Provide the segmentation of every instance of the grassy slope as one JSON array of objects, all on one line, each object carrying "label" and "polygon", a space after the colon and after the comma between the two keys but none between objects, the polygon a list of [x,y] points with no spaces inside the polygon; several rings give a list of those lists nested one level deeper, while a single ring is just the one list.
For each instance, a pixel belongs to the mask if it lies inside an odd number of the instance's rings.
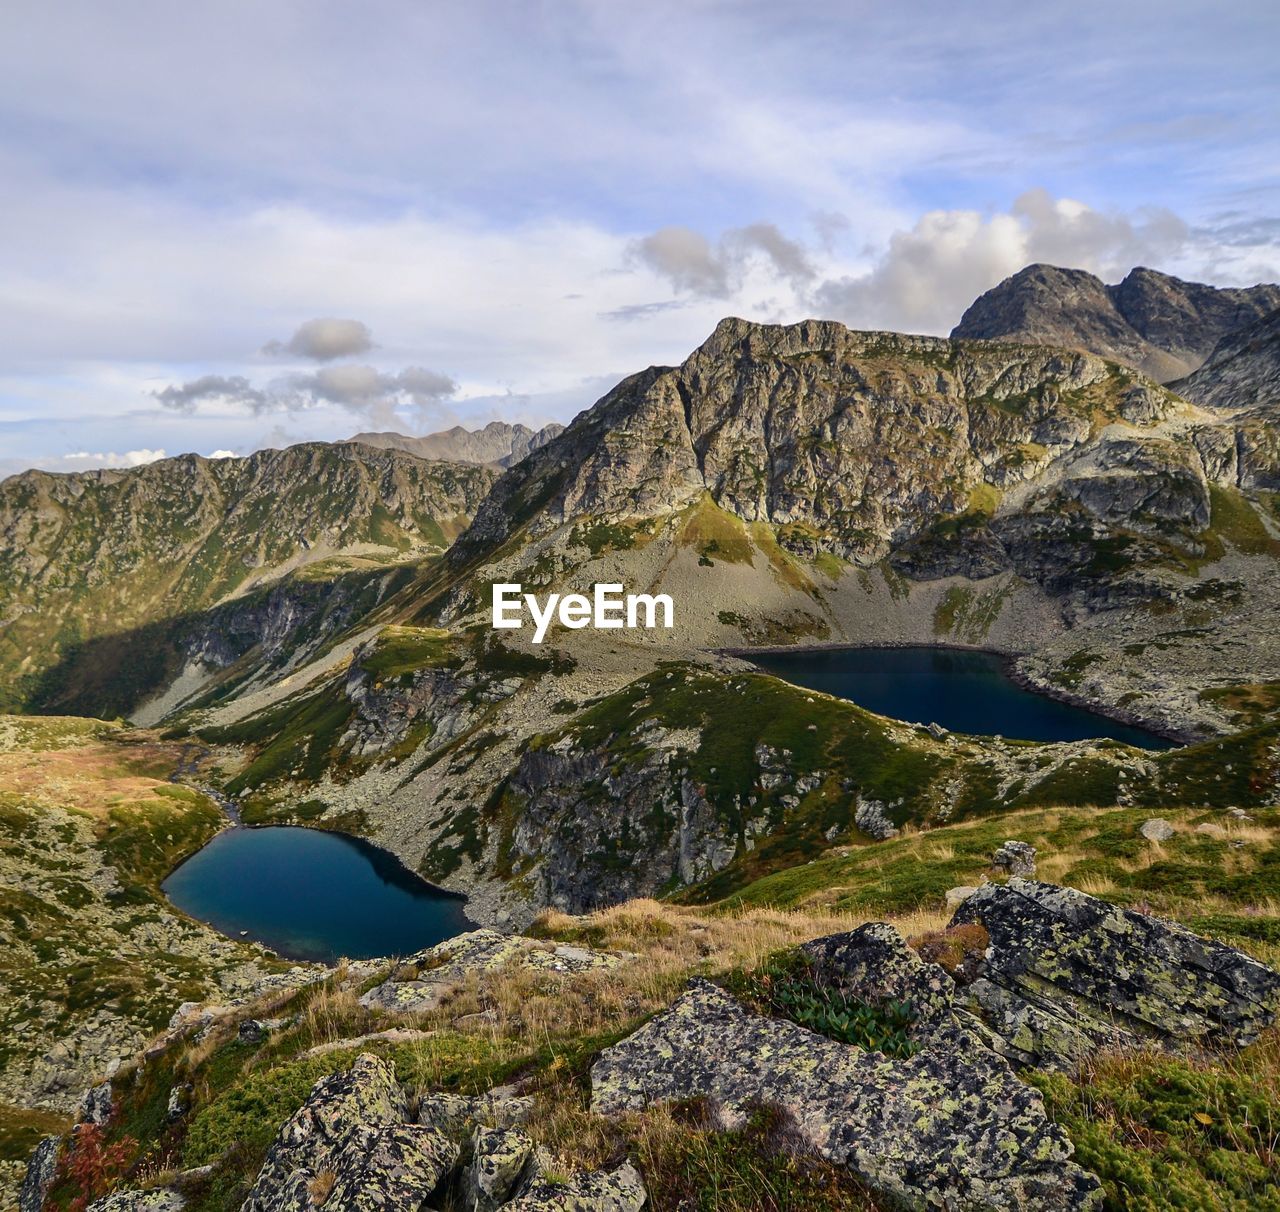
[{"label": "grassy slope", "polygon": [[[166,781],[180,754],[177,747],[97,721],[51,717],[0,717],[0,1006],[0,1083],[102,1011],[122,1033],[122,1041],[159,1030],[180,1001],[205,998],[217,989],[211,978],[223,966],[249,957],[196,924],[179,923],[175,933],[155,928],[171,911],[159,883],[178,861],[204,844],[224,824],[220,811],[205,796]],[[26,1156],[34,1134],[45,1131],[61,1116],[4,1103],[0,1108],[0,1161]],[[207,938],[228,954],[206,954],[201,943]]]}]

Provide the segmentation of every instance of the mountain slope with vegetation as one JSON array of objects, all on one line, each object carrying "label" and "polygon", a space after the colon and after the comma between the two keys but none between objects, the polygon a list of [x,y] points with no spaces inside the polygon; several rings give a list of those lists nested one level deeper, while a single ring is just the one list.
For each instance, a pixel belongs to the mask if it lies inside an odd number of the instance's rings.
[{"label": "mountain slope with vegetation", "polygon": [[[161,656],[156,641],[176,621],[266,588],[300,569],[329,575],[381,569],[442,551],[463,530],[494,479],[490,469],[467,465],[427,462],[407,454],[358,446],[312,443],[235,459],[208,460],[194,454],[134,468],[58,475],[33,470],[0,483],[0,672],[0,708],[124,710],[138,705],[117,687],[113,702],[94,703],[81,684],[95,681],[95,663],[112,661],[104,684],[141,674]],[[177,675],[183,664],[172,652],[158,674]]]}]

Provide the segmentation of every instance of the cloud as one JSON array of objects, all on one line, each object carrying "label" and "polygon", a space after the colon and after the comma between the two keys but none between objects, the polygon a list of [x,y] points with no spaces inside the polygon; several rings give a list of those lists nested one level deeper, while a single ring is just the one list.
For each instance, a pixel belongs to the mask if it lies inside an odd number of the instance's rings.
[{"label": "cloud", "polygon": [[95,452],[81,451],[61,456],[61,463],[65,465],[65,469],[75,471],[96,468],[124,469],[133,468],[165,458],[167,453],[162,449],[138,449],[121,453],[113,452]]},{"label": "cloud", "polygon": [[192,412],[201,404],[213,401],[246,407],[254,412],[267,411],[273,406],[267,393],[253,387],[246,377],[208,374],[179,385],[172,385],[151,393],[164,407],[187,413]]},{"label": "cloud", "polygon": [[809,253],[802,244],[784,235],[774,223],[759,222],[725,231],[714,246],[704,235],[687,227],[668,226],[635,241],[629,252],[635,260],[665,279],[679,292],[709,298],[727,298],[737,290],[753,260],[760,258],[776,277],[793,285],[806,283],[814,278],[816,272]]},{"label": "cloud", "polygon": [[323,362],[368,352],[375,347],[368,325],[358,320],[323,317],[309,320],[300,325],[287,342],[269,341],[261,352],[274,356],[289,354]]},{"label": "cloud", "polygon": [[243,376],[208,375],[150,393],[165,407],[190,414],[203,404],[213,404],[258,414],[270,412],[297,412],[331,404],[384,423],[396,423],[398,410],[408,410],[416,423],[440,412],[444,401],[458,392],[458,383],[448,375],[420,366],[409,366],[395,373],[387,373],[367,364],[341,364],[278,379],[263,387],[255,387]]},{"label": "cloud", "polygon": [[223,449],[219,449],[209,452],[208,459],[220,459],[233,458],[238,457],[234,451]]},{"label": "cloud", "polygon": [[973,210],[934,210],[923,215],[911,228],[894,233],[881,257],[865,272],[828,279],[813,292],[813,302],[825,314],[857,326],[946,333],[977,296],[1029,263],[1040,262],[1090,270],[1113,282],[1137,264],[1167,267],[1197,253],[1190,226],[1167,209],[1147,208],[1135,213],[1103,212],[1071,199],[1055,199],[1043,188],[1020,194],[1006,212],[986,214]]}]

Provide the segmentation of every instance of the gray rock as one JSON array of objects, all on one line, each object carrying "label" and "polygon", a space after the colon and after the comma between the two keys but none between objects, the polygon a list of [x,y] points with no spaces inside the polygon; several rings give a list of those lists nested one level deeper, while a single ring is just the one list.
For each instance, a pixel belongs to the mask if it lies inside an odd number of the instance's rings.
[{"label": "gray rock", "polygon": [[627,1162],[611,1171],[597,1171],[575,1175],[563,1182],[557,1182],[545,1176],[539,1176],[515,1199],[504,1206],[514,1212],[640,1212],[647,1200],[647,1193],[640,1175],[633,1165]]},{"label": "gray rock", "polygon": [[181,1212],[187,1203],[179,1193],[168,1189],[161,1188],[144,1191],[117,1192],[96,1201],[88,1206],[87,1212]]},{"label": "gray rock", "polygon": [[110,1118],[113,1107],[112,1087],[110,1082],[104,1082],[87,1091],[82,1101],[79,1111],[79,1122],[88,1123],[100,1126],[106,1124]]},{"label": "gray rock", "polygon": [[460,1150],[457,1143],[430,1128],[409,1124],[385,1125],[370,1137],[355,1133],[331,1163],[335,1180],[326,1206],[346,1212],[376,1212],[380,1210],[421,1207],[457,1162]]},{"label": "gray rock", "polygon": [[977,890],[976,886],[958,886],[948,890],[945,895],[945,904],[947,909],[954,910]]},{"label": "gray rock", "polygon": [[31,1156],[18,1197],[18,1212],[43,1212],[47,1192],[52,1183],[62,1142],[61,1136],[49,1136],[41,1140]]},{"label": "gray rock", "polygon": [[416,1208],[422,1205],[460,1155],[458,1145],[433,1128],[408,1123],[408,1104],[389,1064],[370,1054],[361,1054],[349,1071],[319,1080],[303,1107],[281,1128],[241,1212],[308,1212],[313,1206],[309,1189],[314,1184],[332,1183],[329,1206],[335,1209]]},{"label": "gray rock", "polygon": [[472,973],[496,971],[509,965],[564,975],[611,968],[624,961],[623,956],[565,945],[552,945],[542,941],[515,935],[504,935],[490,929],[478,929],[451,938],[410,958],[385,981],[368,992],[360,999],[363,1006],[406,1013],[434,1009]]},{"label": "gray rock", "polygon": [[994,853],[992,859],[992,866],[1005,871],[1011,876],[1026,878],[1034,877],[1036,869],[1035,859],[1036,851],[1034,847],[1021,841],[1010,840],[1003,843]]},{"label": "gray rock", "polygon": [[493,1212],[509,1199],[525,1174],[534,1152],[534,1141],[523,1133],[511,1129],[478,1127],[472,1137],[472,1158],[463,1175],[464,1206],[468,1212]]},{"label": "gray rock", "polygon": [[169,1096],[166,1111],[166,1123],[173,1123],[185,1116],[190,1108],[192,1088],[188,1082],[172,1086]]},{"label": "gray rock", "polygon": [[[791,1118],[801,1139],[820,1156],[849,1168],[879,1194],[907,1208],[1034,1210],[1096,1208],[1103,1194],[1096,1178],[1071,1161],[1072,1147],[1064,1132],[1046,1118],[1040,1095],[1019,1081],[1002,1058],[985,1050],[927,1046],[908,1059],[894,1059],[818,1036],[791,1023],[753,1014],[709,982],[698,980],[673,1006],[601,1056],[591,1070],[593,1110],[606,1115],[639,1109],[653,1102],[698,1097],[712,1099],[726,1127],[742,1123],[752,1103],[776,1105]],[[863,971],[894,970],[893,946],[880,927],[869,936],[871,955]],[[831,958],[851,946],[847,935],[818,950]]]},{"label": "gray rock", "polygon": [[854,815],[855,823],[860,830],[876,840],[887,840],[897,835],[900,831],[886,815],[886,806],[878,801],[862,799],[859,795],[856,803]]},{"label": "gray rock", "polygon": [[1173,837],[1176,831],[1168,821],[1162,818],[1151,818],[1141,825],[1139,831],[1142,836],[1153,843],[1161,843]]},{"label": "gray rock", "polygon": [[498,1087],[478,1096],[466,1096],[435,1092],[423,1095],[419,1102],[417,1121],[449,1135],[464,1136],[476,1126],[511,1128],[526,1122],[534,1106],[532,1098],[521,1095],[512,1087]]},{"label": "gray rock", "polygon": [[254,1019],[245,1019],[240,1023],[238,1031],[238,1040],[242,1043],[255,1044],[261,1042],[266,1034],[261,1023]]},{"label": "gray rock", "polygon": [[1005,1053],[1020,1062],[1038,1065],[1070,1064],[1085,1050],[1112,1043],[1153,1043],[1167,1047],[1247,1045],[1276,1020],[1280,1005],[1280,973],[1228,946],[1200,938],[1176,924],[1119,908],[1077,891],[1033,881],[1014,879],[980,888],[957,909],[952,924],[981,923],[990,941],[976,979],[966,991],[966,1003],[1002,1041]]}]

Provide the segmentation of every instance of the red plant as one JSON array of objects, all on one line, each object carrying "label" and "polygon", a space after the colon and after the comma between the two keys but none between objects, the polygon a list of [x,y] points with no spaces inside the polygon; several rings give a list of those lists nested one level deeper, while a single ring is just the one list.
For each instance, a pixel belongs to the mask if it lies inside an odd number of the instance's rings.
[{"label": "red plant", "polygon": [[103,1130],[99,1125],[85,1123],[79,1126],[73,1137],[70,1149],[61,1165],[66,1179],[80,1191],[69,1204],[69,1212],[83,1212],[91,1202],[107,1193],[128,1168],[138,1149],[138,1143],[133,1137],[125,1137],[114,1143],[107,1144]]}]

